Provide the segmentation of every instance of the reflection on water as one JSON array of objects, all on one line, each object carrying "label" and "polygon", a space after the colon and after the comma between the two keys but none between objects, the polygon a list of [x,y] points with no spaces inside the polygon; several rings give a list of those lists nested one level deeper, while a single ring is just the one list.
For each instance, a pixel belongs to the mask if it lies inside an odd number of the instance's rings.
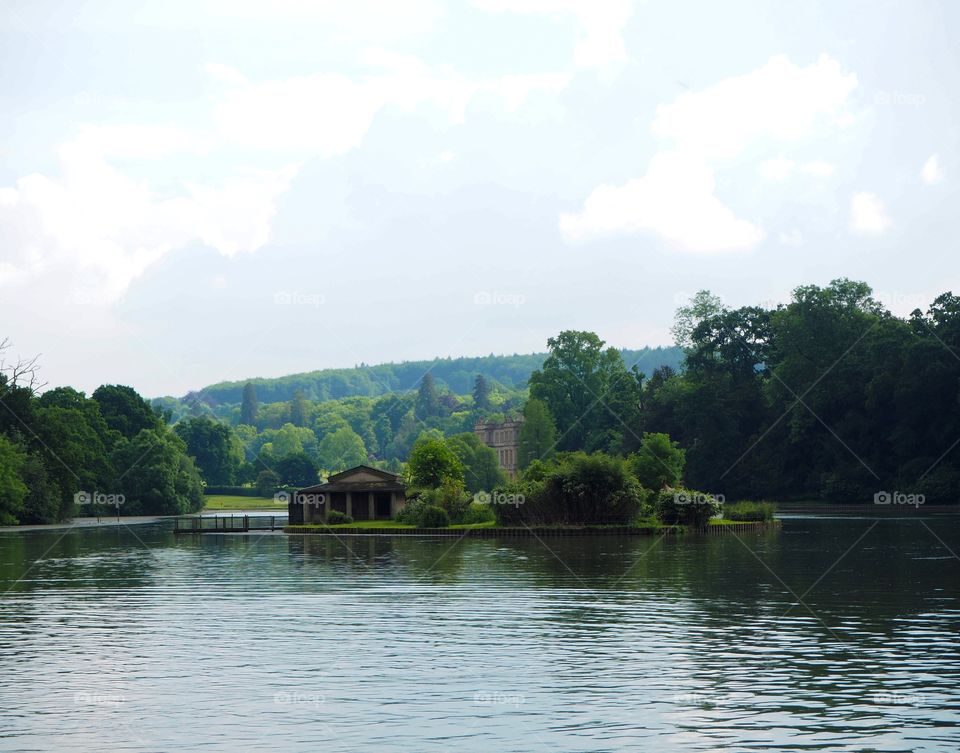
[{"label": "reflection on water", "polygon": [[242,750],[447,751],[686,751],[713,750],[950,751],[960,749],[960,662],[960,562],[947,550],[960,551],[957,517],[925,520],[789,518],[780,533],[705,537],[484,540],[289,537],[279,534],[174,538],[169,525],[0,535],[0,749],[73,751]]}]

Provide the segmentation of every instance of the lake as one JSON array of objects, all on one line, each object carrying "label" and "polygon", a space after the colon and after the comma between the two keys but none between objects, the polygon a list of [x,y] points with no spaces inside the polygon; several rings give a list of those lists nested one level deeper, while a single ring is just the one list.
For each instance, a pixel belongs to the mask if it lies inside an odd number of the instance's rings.
[{"label": "lake", "polygon": [[612,537],[530,540],[303,537],[269,534],[173,538],[172,524],[0,534],[0,751],[459,751],[944,751],[960,750],[960,560],[960,517],[927,517],[906,520],[812,516],[787,517],[780,532],[680,537]]}]

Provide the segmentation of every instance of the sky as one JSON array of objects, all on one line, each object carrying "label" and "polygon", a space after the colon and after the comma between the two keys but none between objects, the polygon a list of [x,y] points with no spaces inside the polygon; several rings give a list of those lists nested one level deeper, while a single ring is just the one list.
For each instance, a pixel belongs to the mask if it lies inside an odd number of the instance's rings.
[{"label": "sky", "polygon": [[867,281],[893,312],[905,314],[960,286],[955,240],[959,236],[960,4],[949,2],[646,2],[599,0],[222,1],[94,3],[2,0],[0,12],[0,338],[10,338],[12,355],[39,355],[44,379],[90,392],[102,383],[129,384],[146,396],[177,395],[223,380],[431,357],[543,351],[547,338],[564,329],[590,329],[617,347],[669,344],[673,311],[699,289],[709,289],[731,306],[785,302],[795,286],[846,277]]}]

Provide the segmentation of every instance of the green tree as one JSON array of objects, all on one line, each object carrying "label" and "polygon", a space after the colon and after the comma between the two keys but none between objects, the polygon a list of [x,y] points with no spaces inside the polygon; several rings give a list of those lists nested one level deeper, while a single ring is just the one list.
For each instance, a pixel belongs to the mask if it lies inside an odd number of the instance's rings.
[{"label": "green tree", "polygon": [[685,349],[691,348],[694,330],[701,322],[719,315],[725,310],[722,299],[706,290],[699,290],[690,300],[687,304],[678,308],[675,313],[674,323],[671,332],[677,345]]},{"label": "green tree", "polygon": [[490,409],[490,399],[491,389],[489,384],[483,374],[477,374],[474,382],[473,393],[474,407],[478,410],[484,411]]},{"label": "green tree", "polygon": [[464,483],[467,490],[472,493],[483,491],[491,491],[506,481],[505,475],[499,466],[497,455],[493,449],[484,445],[474,433],[466,432],[447,438],[447,443],[460,460],[464,468]]},{"label": "green tree", "polygon": [[662,433],[644,433],[638,451],[629,460],[631,470],[644,487],[657,492],[665,486],[677,487],[681,480],[685,463],[685,453],[676,442],[671,441],[669,435]]},{"label": "green tree", "polygon": [[421,378],[415,407],[415,417],[421,421],[437,415],[439,411],[439,401],[433,377],[430,373],[427,373]]},{"label": "green tree", "polygon": [[310,404],[305,398],[303,392],[298,389],[295,392],[293,397],[290,402],[289,410],[290,414],[290,421],[294,426],[301,427],[307,426],[309,422]]},{"label": "green tree", "polygon": [[205,481],[212,485],[229,485],[236,482],[236,474],[243,457],[235,441],[231,428],[227,425],[206,417],[181,419],[174,427],[175,433],[185,442],[188,454],[193,458]]},{"label": "green tree", "polygon": [[265,497],[269,497],[274,495],[280,483],[279,475],[273,471],[268,469],[260,471],[257,476],[255,486],[260,496]]},{"label": "green tree", "polygon": [[458,456],[444,439],[421,435],[413,445],[408,461],[408,472],[412,486],[427,489],[438,489],[448,480],[464,484],[465,468]]},{"label": "green tree", "polygon": [[28,489],[21,476],[22,471],[27,459],[24,449],[0,434],[0,525],[17,525],[23,511],[24,501],[27,497]]},{"label": "green tree", "polygon": [[144,429],[154,430],[162,423],[149,403],[145,400],[131,387],[120,385],[104,385],[96,389],[91,397],[99,404],[100,412],[110,429],[117,431],[126,438],[131,439],[137,436]]},{"label": "green tree", "polygon": [[627,371],[620,354],[615,348],[605,348],[602,340],[593,332],[565,331],[548,340],[549,354],[542,369],[532,373],[529,381],[531,398],[543,401],[554,419],[560,435],[559,450],[604,449],[618,445],[625,428],[637,423],[635,413],[639,411],[638,376]]},{"label": "green tree", "polygon": [[552,455],[557,439],[556,427],[547,407],[543,400],[529,399],[524,408],[524,420],[519,431],[518,466],[521,470],[526,469],[533,460],[546,460]]},{"label": "green tree", "polygon": [[324,436],[319,445],[318,453],[321,466],[329,471],[338,472],[367,462],[367,452],[362,438],[349,427],[342,427]]},{"label": "green tree", "polygon": [[157,431],[144,429],[132,439],[121,438],[113,452],[114,466],[127,469],[118,479],[119,490],[126,498],[121,513],[131,515],[143,514],[164,515],[174,515],[195,512],[203,508],[203,496],[200,475],[186,451],[186,444],[174,432],[164,429]]},{"label": "green tree", "polygon": [[255,385],[251,382],[247,382],[243,388],[241,408],[239,423],[252,426],[256,425],[258,409],[257,395]]},{"label": "green tree", "polygon": [[301,487],[310,486],[318,483],[318,474],[319,468],[315,461],[305,453],[300,453],[284,457],[277,463],[276,470],[282,484]]}]

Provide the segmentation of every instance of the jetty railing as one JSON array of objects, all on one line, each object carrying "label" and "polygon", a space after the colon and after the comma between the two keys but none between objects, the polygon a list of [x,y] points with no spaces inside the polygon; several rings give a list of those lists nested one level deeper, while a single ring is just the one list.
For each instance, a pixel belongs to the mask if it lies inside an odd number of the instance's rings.
[{"label": "jetty railing", "polygon": [[176,517],[174,525],[174,534],[240,533],[255,531],[273,531],[282,530],[288,523],[288,517],[286,513],[271,515],[198,515]]}]

